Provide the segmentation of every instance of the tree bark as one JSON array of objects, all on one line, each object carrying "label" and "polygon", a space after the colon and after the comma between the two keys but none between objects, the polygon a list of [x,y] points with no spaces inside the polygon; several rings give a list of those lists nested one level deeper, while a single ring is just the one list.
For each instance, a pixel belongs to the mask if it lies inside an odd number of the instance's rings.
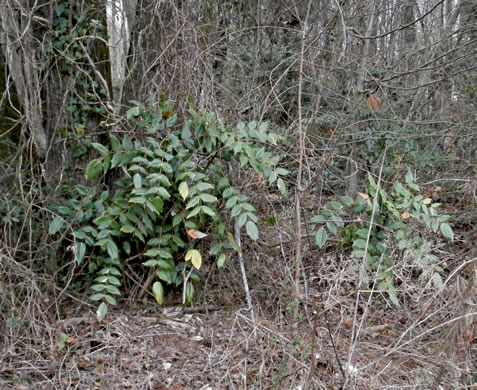
[{"label": "tree bark", "polygon": [[[355,196],[358,189],[359,173],[357,161],[360,159],[356,144],[354,141],[351,146],[349,169],[348,186],[346,194],[352,197]],[[357,85],[357,89],[362,92],[364,91],[364,83],[371,45],[370,39],[364,40],[361,56],[356,56],[361,59],[358,66]],[[376,7],[373,5],[366,29],[366,33],[365,36],[371,36],[376,26],[375,20],[376,14]]]},{"label": "tree bark", "polygon": [[13,81],[18,94],[18,98],[21,103],[26,121],[25,125],[29,128],[38,153],[42,158],[46,157],[49,144],[48,137],[43,125],[43,120],[41,108],[40,85],[37,71],[35,69],[37,62],[34,49],[32,44],[33,36],[29,8],[27,2],[23,0],[4,0],[3,6],[0,9],[1,26],[3,30],[0,40],[0,45],[4,53],[9,74]]},{"label": "tree bark", "polygon": [[110,39],[109,46],[111,70],[112,92],[112,97],[117,103],[121,103],[123,91],[123,87],[126,80],[126,75],[127,57],[131,41],[131,33],[134,22],[137,2],[136,0],[108,0],[106,4],[106,14],[108,34]]}]

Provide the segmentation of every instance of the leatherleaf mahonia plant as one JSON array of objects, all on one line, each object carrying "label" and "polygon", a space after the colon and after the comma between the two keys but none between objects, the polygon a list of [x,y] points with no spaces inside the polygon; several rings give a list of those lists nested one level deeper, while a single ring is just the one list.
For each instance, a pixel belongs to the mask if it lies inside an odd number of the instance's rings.
[{"label": "leatherleaf mahonia plant", "polygon": [[[127,136],[110,135],[109,144],[91,143],[99,157],[89,162],[84,173],[87,179],[97,178],[111,170],[121,170],[123,175],[114,185],[115,190],[98,193],[95,186],[76,185],[72,198],[51,209],[57,215],[50,223],[49,233],[53,235],[63,232],[71,237],[76,263],[88,262],[88,277],[92,279],[90,299],[98,302],[97,318],[101,321],[107,313],[108,303],[114,306],[123,286],[122,278],[132,259],[140,259],[142,265],[153,271],[152,292],[159,305],[163,302],[165,286],[182,286],[184,301],[189,303],[195,294],[192,282],[198,281],[204,253],[197,243],[203,238],[208,237],[208,255],[215,260],[218,267],[223,266],[231,250],[238,250],[228,224],[235,217],[240,227],[244,227],[251,240],[258,240],[258,218],[248,198],[232,183],[232,169],[253,169],[262,181],[266,181],[285,195],[286,187],[283,177],[289,172],[278,166],[279,158],[268,151],[270,145],[275,145],[279,137],[267,131],[267,124],[253,121],[229,127],[210,113],[198,113],[192,108],[188,110],[188,118],[180,125],[165,101],[156,111],[145,108],[141,103],[134,102],[135,106],[127,111],[127,119],[137,122],[142,138],[132,139]],[[144,279],[143,286],[149,287]]]},{"label": "leatherleaf mahonia plant", "polygon": [[419,270],[421,277],[431,280],[436,289],[443,289],[442,275],[443,270],[438,264],[438,259],[432,252],[432,238],[439,233],[448,240],[453,240],[453,231],[449,224],[451,216],[442,214],[439,210],[440,203],[436,203],[420,194],[420,188],[414,181],[412,175],[409,171],[404,178],[404,184],[396,182],[388,192],[382,187],[380,182],[376,182],[372,175],[368,175],[369,185],[366,193],[358,193],[354,199],[348,196],[343,196],[338,200],[329,202],[326,207],[309,220],[315,228],[315,241],[320,248],[324,247],[331,236],[335,238],[339,249],[351,252],[352,256],[363,260],[358,283],[362,286],[366,280],[366,274],[370,272],[374,273],[378,291],[386,292],[393,303],[399,305],[393,272],[396,259],[403,258],[410,260]]}]

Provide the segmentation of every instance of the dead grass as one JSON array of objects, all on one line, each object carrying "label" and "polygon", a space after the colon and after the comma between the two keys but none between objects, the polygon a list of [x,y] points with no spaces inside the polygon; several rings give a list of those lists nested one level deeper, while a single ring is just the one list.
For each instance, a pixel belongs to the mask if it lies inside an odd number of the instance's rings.
[{"label": "dead grass", "polygon": [[[399,294],[402,303],[400,307],[393,306],[384,295],[372,290],[357,290],[355,284],[358,266],[355,259],[333,253],[323,254],[308,246],[303,262],[305,271],[300,302],[292,302],[290,253],[293,243],[288,242],[286,226],[263,228],[264,241],[277,245],[253,245],[245,249],[247,268],[256,315],[252,320],[244,309],[245,305],[238,266],[234,260],[229,261],[224,272],[217,272],[211,266],[196,305],[190,309],[174,306],[159,308],[152,302],[126,301],[109,313],[106,321],[99,325],[93,318],[94,308],[67,295],[52,287],[51,280],[43,278],[15,260],[4,247],[0,252],[1,323],[2,347],[0,354],[0,389],[13,389],[300,389],[307,378],[311,365],[315,366],[310,389],[472,389],[477,383],[477,349],[474,337],[477,333],[476,260],[461,256],[458,260],[442,251],[441,255],[450,271],[444,290],[440,292],[412,275],[405,264],[398,265],[400,279]],[[290,340],[290,314],[294,304],[299,304],[298,339]],[[294,358],[296,370],[288,373],[289,360]]]}]

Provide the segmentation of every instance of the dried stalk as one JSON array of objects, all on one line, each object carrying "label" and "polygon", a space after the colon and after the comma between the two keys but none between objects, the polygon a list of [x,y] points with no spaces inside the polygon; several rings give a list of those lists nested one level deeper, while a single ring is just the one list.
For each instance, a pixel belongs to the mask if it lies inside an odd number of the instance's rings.
[{"label": "dried stalk", "polygon": [[238,218],[235,218],[234,223],[234,238],[238,248],[239,248],[238,255],[239,264],[242,276],[243,285],[246,297],[248,310],[252,319],[254,319],[254,314],[251,297],[246,273],[244,259],[242,249],[241,240],[241,236],[240,227],[238,223]]}]

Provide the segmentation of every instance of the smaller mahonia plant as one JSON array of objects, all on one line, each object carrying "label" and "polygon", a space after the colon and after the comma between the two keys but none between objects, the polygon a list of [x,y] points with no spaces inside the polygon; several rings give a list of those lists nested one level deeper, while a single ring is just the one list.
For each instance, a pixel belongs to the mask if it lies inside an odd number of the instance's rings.
[{"label": "smaller mahonia plant", "polygon": [[198,113],[193,109],[189,110],[189,118],[179,127],[177,115],[172,114],[167,102],[162,103],[158,111],[149,110],[137,102],[127,113],[127,119],[136,121],[138,127],[146,132],[144,139],[132,139],[127,136],[119,137],[112,134],[108,145],[97,143],[90,144],[100,156],[87,164],[84,176],[88,179],[98,178],[112,170],[120,170],[126,174],[117,181],[114,195],[107,190],[97,194],[96,187],[75,186],[74,197],[54,210],[58,215],[50,224],[50,234],[55,234],[71,225],[76,263],[88,262],[89,275],[94,275],[91,300],[99,302],[97,317],[102,321],[107,311],[107,304],[115,304],[120,291],[123,270],[131,259],[142,258],[144,267],[155,270],[156,278],[151,290],[159,304],[164,300],[164,284],[183,287],[185,302],[190,302],[194,293],[193,281],[198,281],[204,253],[197,243],[207,237],[211,240],[209,255],[215,257],[218,268],[223,266],[230,251],[237,248],[227,223],[230,218],[237,218],[238,225],[245,228],[250,239],[258,240],[258,216],[248,197],[231,183],[229,167],[253,169],[262,179],[275,186],[283,194],[287,193],[284,177],[288,172],[278,166],[279,158],[267,151],[267,146],[277,144],[278,136],[267,131],[267,123],[240,123],[234,127],[226,125],[209,113]]},{"label": "smaller mahonia plant", "polygon": [[338,201],[332,201],[317,215],[312,217],[310,221],[316,228],[315,239],[317,246],[321,248],[325,246],[330,235],[336,238],[340,249],[350,251],[352,256],[365,260],[369,270],[377,272],[378,289],[387,292],[394,304],[399,305],[392,270],[394,260],[397,254],[414,259],[425,275],[431,279],[436,288],[443,288],[443,282],[441,276],[443,270],[437,263],[437,257],[432,254],[431,246],[425,234],[421,234],[420,227],[424,226],[428,231],[434,234],[441,233],[447,240],[453,240],[453,231],[449,224],[451,217],[440,213],[438,203],[433,203],[431,198],[427,198],[420,194],[420,188],[414,181],[411,173],[407,173],[404,185],[396,181],[390,193],[378,185],[372,176],[368,174],[369,186],[366,193],[358,193],[355,199],[345,195]]}]

